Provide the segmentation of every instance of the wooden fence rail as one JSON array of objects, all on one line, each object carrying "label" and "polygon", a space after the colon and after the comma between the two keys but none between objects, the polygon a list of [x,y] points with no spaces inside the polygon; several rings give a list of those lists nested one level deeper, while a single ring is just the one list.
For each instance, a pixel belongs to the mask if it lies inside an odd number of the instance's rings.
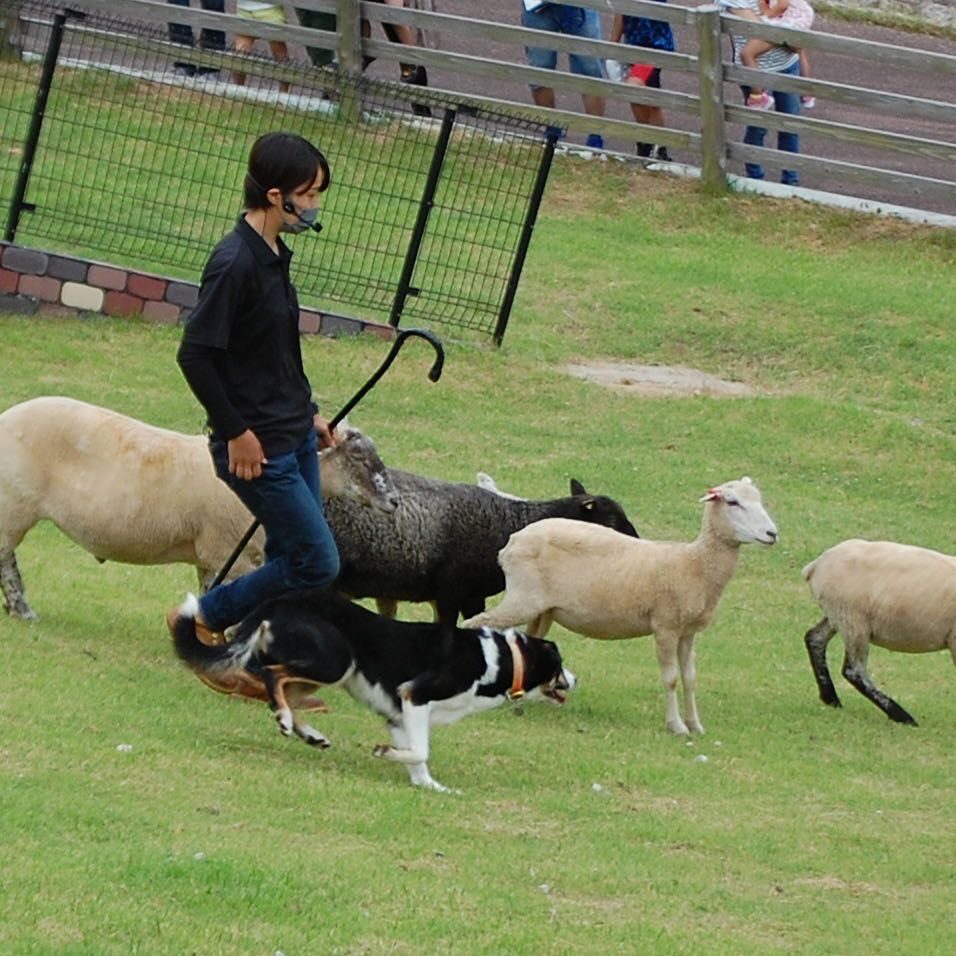
[{"label": "wooden fence rail", "polygon": [[[433,2],[398,8],[360,0],[295,0],[287,6],[336,15],[336,32],[252,21],[231,15],[171,6],[159,0],[74,0],[68,7],[165,24],[171,19],[194,27],[237,32],[332,51],[342,70],[357,72],[365,57],[420,65],[446,80],[431,87],[428,95],[477,106],[485,104],[566,128],[570,134],[596,132],[613,141],[647,140],[693,156],[704,186],[712,191],[726,188],[730,163],[761,163],[771,170],[792,169],[849,192],[870,187],[902,196],[911,206],[956,214],[956,188],[951,165],[956,156],[956,56],[813,31],[803,32],[728,16],[713,5],[690,7],[639,0],[584,0],[581,4],[607,16],[620,13],[653,18],[693,31],[695,49],[673,53],[641,49],[639,59],[677,76],[684,88],[654,89],[530,67],[524,63],[523,48],[529,45],[631,62],[635,47],[537,31],[476,15],[477,4],[467,4],[468,16],[435,9]],[[857,150],[866,160],[828,157],[820,147],[798,155],[737,142],[731,128],[754,124],[755,112],[744,107],[736,86],[766,83],[767,74],[732,64],[726,35],[760,36],[817,52],[881,63],[885,70],[889,89],[869,89],[824,79],[773,74],[774,89],[808,95],[860,115],[860,123],[770,112],[759,114],[759,125],[771,133],[792,132],[817,144],[840,144],[844,153]],[[568,109],[544,110],[518,98],[529,85],[548,86],[563,94],[602,96],[625,116],[630,102],[662,107],[678,124],[657,129],[610,116],[599,118]],[[438,47],[401,45],[361,36],[361,20],[404,25],[438,40]],[[895,72],[920,73],[939,98],[917,96],[891,88]],[[921,126],[919,130],[887,128],[890,120]],[[504,49],[511,59],[487,55],[489,49]]]}]

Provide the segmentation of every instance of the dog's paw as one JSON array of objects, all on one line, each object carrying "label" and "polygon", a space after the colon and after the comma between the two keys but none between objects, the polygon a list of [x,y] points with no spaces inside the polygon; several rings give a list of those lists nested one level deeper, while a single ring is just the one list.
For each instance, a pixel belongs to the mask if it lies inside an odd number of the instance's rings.
[{"label": "dog's paw", "polygon": [[308,725],[304,725],[301,729],[301,736],[304,742],[310,746],[316,747],[320,749],[328,749],[332,746],[331,741],[315,729]]},{"label": "dog's paw", "polygon": [[275,715],[277,724],[281,733],[288,737],[293,735],[293,726],[294,722],[291,713],[286,710],[280,710]]},{"label": "dog's paw", "polygon": [[448,788],[429,776],[428,778],[414,785],[436,792],[441,793],[456,795],[460,796],[464,792],[459,789]]}]

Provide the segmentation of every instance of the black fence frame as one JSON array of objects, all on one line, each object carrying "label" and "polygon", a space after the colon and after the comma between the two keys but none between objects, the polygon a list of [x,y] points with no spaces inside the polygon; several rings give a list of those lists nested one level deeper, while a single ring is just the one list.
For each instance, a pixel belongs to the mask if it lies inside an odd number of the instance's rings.
[{"label": "black fence frame", "polygon": [[[325,274],[323,255],[315,256],[299,291],[304,303],[311,301],[321,310],[361,319],[386,321],[397,329],[406,316],[418,326],[449,326],[489,333],[499,346],[505,334],[545,188],[559,131],[533,120],[459,102],[432,91],[407,86],[298,62],[243,56],[240,63],[256,92],[265,94],[268,102],[294,108],[294,97],[268,99],[267,87],[280,78],[335,104],[328,123],[351,122],[355,139],[384,122],[392,133],[396,169],[408,162],[403,139],[406,126],[415,140],[422,176],[411,176],[416,192],[382,197],[383,209],[395,198],[400,211],[389,229],[403,240],[403,251],[391,250],[392,270],[377,268],[330,289],[318,280]],[[27,28],[19,43],[40,64],[27,128],[21,142],[13,142],[8,106],[0,105],[0,145],[22,151],[6,215],[5,241],[12,244],[23,235],[27,244],[51,251],[72,251],[77,235],[58,232],[56,223],[70,216],[59,206],[54,167],[67,165],[49,130],[82,121],[55,104],[62,75],[76,74],[78,58],[109,87],[117,53],[128,64],[160,59],[170,68],[172,47],[157,24],[105,17],[99,9],[85,9],[82,2],[66,5],[46,3],[17,4],[0,0],[0,19],[16,15]],[[487,163],[520,170],[501,194],[499,208],[454,208],[456,185],[469,150]],[[216,213],[194,224],[197,239],[189,251],[196,266],[195,254],[211,249],[210,238],[227,231],[229,220]],[[83,235],[98,260],[143,269],[137,258],[105,248],[99,254],[91,228]],[[224,72],[236,68],[236,54],[189,50],[190,57]],[[118,211],[106,205],[97,226],[108,230]],[[33,198],[31,186],[38,176],[47,180],[41,198]],[[202,99],[223,95],[221,89],[189,91]],[[0,104],[11,101],[0,73]],[[163,70],[153,72],[147,82],[161,84]],[[494,196],[494,183],[489,179],[480,191]],[[247,134],[237,133],[242,149],[252,143]],[[156,271],[155,252],[147,265]],[[454,156],[464,143],[465,158]],[[78,109],[75,97],[67,106]],[[232,167],[240,154],[233,150]],[[233,182],[231,202],[238,189]]]}]

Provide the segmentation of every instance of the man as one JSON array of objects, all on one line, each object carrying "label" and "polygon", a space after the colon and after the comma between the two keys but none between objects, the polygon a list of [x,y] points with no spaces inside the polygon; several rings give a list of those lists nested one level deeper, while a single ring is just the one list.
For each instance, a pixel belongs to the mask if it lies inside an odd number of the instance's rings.
[{"label": "man", "polygon": [[[596,40],[602,40],[600,18],[597,11],[577,6],[553,3],[536,3],[531,0],[523,0],[522,17],[521,21],[523,26],[540,30]],[[575,53],[569,53],[570,72],[603,80],[604,76],[601,58]],[[534,47],[526,47],[526,54],[529,65],[539,68],[554,70],[557,64],[557,51]],[[555,93],[553,88],[531,85],[532,99],[536,105],[548,108],[555,108]],[[605,110],[605,102],[603,97],[592,94],[582,94],[584,109],[588,114],[603,117]],[[604,146],[603,138],[598,134],[591,133],[585,144],[592,149],[602,150]]]},{"label": "man", "polygon": [[[772,73],[788,75],[800,75],[799,53],[786,46],[776,45],[756,58],[759,69]],[[774,111],[790,115],[799,115],[801,109],[799,93],[770,90]],[[735,16],[758,19],[760,11],[759,0],[719,0],[722,9]],[[782,151],[800,153],[798,134],[780,130],[777,135],[777,148]],[[749,145],[763,146],[767,129],[749,124],[745,130],[744,142]],[[747,37],[732,35],[733,58],[735,63],[741,63],[740,53],[747,41]],[[755,163],[746,163],[745,167],[747,178],[765,179],[763,167]],[[788,185],[799,185],[799,176],[796,171],[784,169],[781,174],[781,182]],[[750,86],[742,86],[742,90],[745,104],[751,91]],[[772,84],[772,80],[768,80],[768,86]]]},{"label": "man", "polygon": [[[225,51],[225,33],[221,31],[203,29],[200,34],[200,48],[206,50]],[[181,24],[169,23],[169,37],[172,42],[188,46],[194,46],[194,38],[191,26]],[[174,62],[174,70],[182,76],[205,76],[218,74],[218,69],[210,67],[196,67],[193,63],[181,62]],[[213,12],[224,13],[224,0],[200,0],[201,9]],[[171,4],[186,7],[190,6],[189,0],[166,0]]]}]

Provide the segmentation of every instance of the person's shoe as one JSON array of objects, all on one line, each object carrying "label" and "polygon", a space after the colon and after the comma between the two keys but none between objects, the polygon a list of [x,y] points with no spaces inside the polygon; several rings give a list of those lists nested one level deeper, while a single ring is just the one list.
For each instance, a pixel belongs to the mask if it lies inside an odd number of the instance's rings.
[{"label": "person's shoe", "polygon": [[196,76],[200,78],[215,79],[219,78],[220,74],[220,70],[218,68],[210,67],[198,67],[196,70]]},{"label": "person's shoe", "polygon": [[774,99],[766,90],[759,93],[752,93],[747,96],[746,105],[749,108],[762,111],[772,110],[774,107]]},{"label": "person's shoe", "polygon": [[671,158],[665,146],[658,145],[654,145],[649,154],[651,159],[662,162],[670,162]]},{"label": "person's shoe", "polygon": [[183,77],[193,77],[196,73],[196,68],[193,64],[180,62],[173,63],[173,70],[174,74]]},{"label": "person's shoe", "polygon": [[[427,72],[425,67],[420,65],[410,65],[406,64],[401,66],[401,70],[400,81],[405,84],[417,86],[428,86]],[[429,117],[433,114],[431,110],[426,104],[412,102],[412,111],[415,115]]]},{"label": "person's shoe", "polygon": [[[214,677],[208,673],[194,672],[198,679],[216,692],[235,697],[265,702],[269,702],[268,692],[263,681],[247,670],[218,677]],[[328,713],[330,709],[322,699],[315,697],[301,697],[295,699],[294,703],[290,700],[293,709],[302,711]]]},{"label": "person's shoe", "polygon": [[816,102],[815,98],[811,95],[807,95],[805,96],[801,96],[801,104],[802,108],[807,110],[812,109],[816,106]]},{"label": "person's shoe", "polygon": [[590,149],[598,151],[604,151],[604,144],[603,137],[599,134],[589,134],[586,141],[585,145]]},{"label": "person's shoe", "polygon": [[636,155],[640,158],[649,158],[654,147],[653,144],[638,142],[636,145]]}]

